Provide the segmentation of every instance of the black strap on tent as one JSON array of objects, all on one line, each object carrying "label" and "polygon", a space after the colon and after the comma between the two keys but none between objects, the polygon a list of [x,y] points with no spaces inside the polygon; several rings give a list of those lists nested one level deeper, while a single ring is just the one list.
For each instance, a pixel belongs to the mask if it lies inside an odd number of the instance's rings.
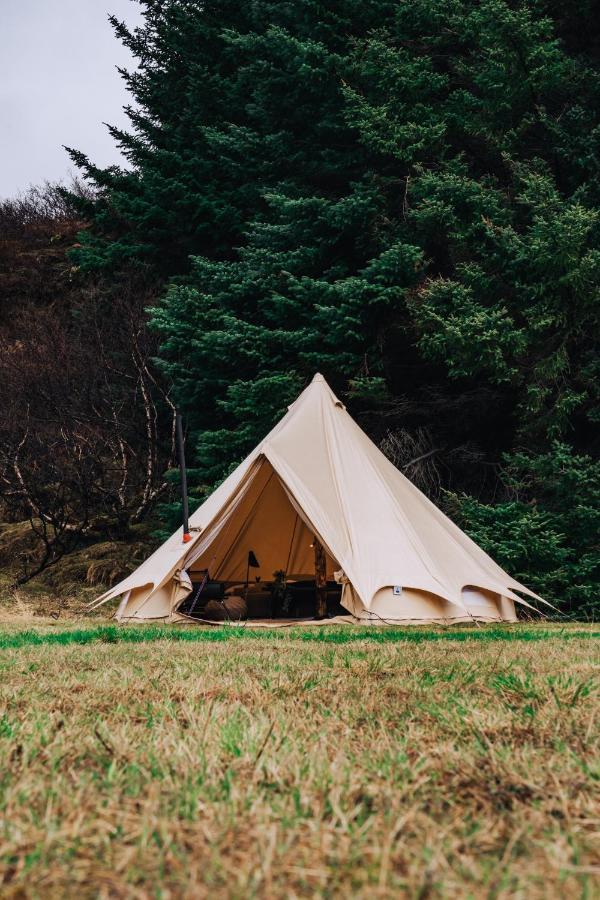
[{"label": "black strap on tent", "polygon": [[194,599],[190,610],[188,614],[191,617],[194,611],[199,597],[208,582],[209,578],[209,570],[207,569]]}]

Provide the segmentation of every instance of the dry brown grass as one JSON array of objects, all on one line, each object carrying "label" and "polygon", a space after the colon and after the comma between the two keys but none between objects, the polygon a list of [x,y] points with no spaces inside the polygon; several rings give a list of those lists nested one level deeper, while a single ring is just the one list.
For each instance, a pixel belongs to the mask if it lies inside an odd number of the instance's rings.
[{"label": "dry brown grass", "polygon": [[0,768],[0,883],[3,897],[309,897],[593,897],[599,883],[597,701],[592,680],[598,645],[593,639],[564,639],[558,634],[545,640],[375,644],[368,641],[341,645],[299,640],[292,634],[273,640],[249,638],[216,643],[157,640],[149,643],[30,646],[1,651]]}]

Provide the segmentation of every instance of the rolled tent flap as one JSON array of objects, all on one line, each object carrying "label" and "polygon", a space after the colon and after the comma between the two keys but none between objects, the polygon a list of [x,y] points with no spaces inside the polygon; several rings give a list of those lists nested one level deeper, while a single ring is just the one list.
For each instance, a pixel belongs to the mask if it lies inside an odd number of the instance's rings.
[{"label": "rolled tent flap", "polygon": [[[324,546],[333,567],[342,570],[356,600],[367,613],[382,591],[391,590],[399,621],[408,607],[408,591],[438,598],[468,619],[475,595],[469,599],[469,587],[532,608],[516,591],[541,599],[507,574],[392,465],[352,419],[320,374],[316,376],[278,424],[191,517],[192,543],[183,544],[181,531],[173,535],[131,575],[96,601],[96,606],[131,591],[123,618],[135,608],[135,618],[154,618],[161,609],[168,618],[181,600],[174,602],[168,588],[178,572],[179,590],[184,591],[183,572],[215,558],[218,572],[236,572],[249,549],[239,542],[269,537],[266,553],[270,565],[278,560],[283,542],[278,540],[277,529],[289,528],[296,515],[306,533],[312,532]],[[504,616],[498,600],[499,617],[511,620],[510,603]],[[475,608],[484,609],[487,601],[478,598]],[[285,557],[277,567],[285,567]]]}]

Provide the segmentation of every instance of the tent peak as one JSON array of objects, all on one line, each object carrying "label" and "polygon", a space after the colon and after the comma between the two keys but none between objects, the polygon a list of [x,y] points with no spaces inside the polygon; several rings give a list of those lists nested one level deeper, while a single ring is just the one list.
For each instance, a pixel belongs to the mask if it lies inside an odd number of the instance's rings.
[{"label": "tent peak", "polygon": [[336,396],[325,378],[321,373],[317,372],[313,377],[309,386],[310,387],[316,384],[323,393],[323,390],[335,406],[345,410],[346,408],[342,402]]}]

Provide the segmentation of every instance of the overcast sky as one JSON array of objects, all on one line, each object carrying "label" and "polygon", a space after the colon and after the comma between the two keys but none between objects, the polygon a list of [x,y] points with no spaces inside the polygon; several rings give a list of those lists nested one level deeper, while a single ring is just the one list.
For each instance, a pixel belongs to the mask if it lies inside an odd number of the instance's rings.
[{"label": "overcast sky", "polygon": [[127,120],[121,108],[129,100],[115,66],[130,67],[130,55],[114,35],[106,17],[111,13],[133,25],[140,21],[139,8],[132,0],[0,0],[0,197],[10,196],[46,179],[54,181],[66,178],[73,167],[62,145],[71,146],[88,154],[93,161],[101,165],[118,162],[120,157],[103,123],[122,124]]}]

